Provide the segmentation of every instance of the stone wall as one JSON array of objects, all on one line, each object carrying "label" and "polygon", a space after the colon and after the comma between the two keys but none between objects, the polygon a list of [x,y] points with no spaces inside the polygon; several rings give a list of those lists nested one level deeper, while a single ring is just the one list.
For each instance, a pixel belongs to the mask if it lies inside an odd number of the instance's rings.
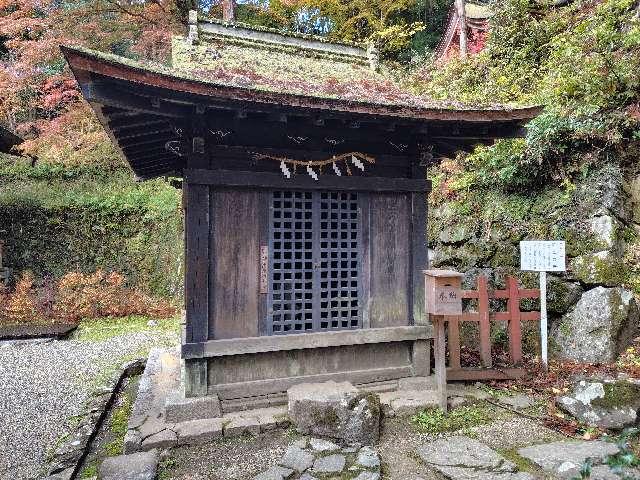
[{"label": "stone wall", "polygon": [[[464,288],[475,288],[475,280],[480,273],[488,276],[491,284],[503,288],[505,275],[516,274],[527,288],[538,288],[538,274],[519,271],[519,241],[527,239],[563,239],[567,241],[568,272],[548,275],[548,305],[550,320],[550,344],[555,355],[570,359],[595,362],[612,361],[639,331],[637,298],[640,293],[640,173],[625,171],[614,165],[605,165],[585,176],[580,182],[568,183],[561,188],[543,188],[528,195],[484,190],[467,192],[463,200],[448,201],[431,206],[429,224],[430,254],[432,268],[452,267],[465,273]],[[538,309],[538,302],[522,301],[522,308]]]}]

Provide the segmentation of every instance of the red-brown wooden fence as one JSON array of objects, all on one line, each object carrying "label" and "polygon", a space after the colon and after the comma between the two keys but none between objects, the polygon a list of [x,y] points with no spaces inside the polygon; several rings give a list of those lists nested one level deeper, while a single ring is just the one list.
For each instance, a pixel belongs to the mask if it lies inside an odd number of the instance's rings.
[{"label": "red-brown wooden fence", "polygon": [[[540,312],[521,312],[520,307],[520,300],[527,298],[539,298],[540,293],[539,289],[518,289],[518,280],[514,277],[508,277],[506,283],[506,290],[489,290],[486,276],[480,276],[477,280],[477,290],[462,290],[462,299],[476,299],[478,303],[477,312],[466,312],[459,316],[450,316],[442,317],[448,324],[449,367],[447,369],[447,380],[478,380],[516,378],[523,375],[525,371],[521,368],[522,358],[522,344],[521,321],[540,321]],[[481,367],[462,367],[460,360],[460,322],[475,322],[479,323],[480,341],[479,351],[481,363]],[[490,331],[491,323],[497,321],[507,322],[509,349],[509,355],[511,366],[507,368],[494,368],[491,355],[491,344]],[[489,299],[507,299],[506,311],[490,312],[489,307]]]}]

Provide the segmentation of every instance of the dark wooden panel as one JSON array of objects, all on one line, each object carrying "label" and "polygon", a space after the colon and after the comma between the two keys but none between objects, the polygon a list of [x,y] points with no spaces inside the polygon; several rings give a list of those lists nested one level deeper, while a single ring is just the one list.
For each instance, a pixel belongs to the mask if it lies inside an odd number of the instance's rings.
[{"label": "dark wooden panel", "polygon": [[188,342],[199,342],[208,340],[209,288],[209,187],[201,185],[195,185],[186,183],[184,188],[185,210],[185,292],[186,324],[186,337]]},{"label": "dark wooden panel", "polygon": [[[393,342],[382,345],[368,344],[322,348],[310,350],[304,349],[253,354],[218,357],[209,361],[209,386],[246,382],[263,381],[276,383],[278,379],[283,379],[337,373],[344,373],[342,380],[349,380],[348,372],[364,372],[385,368],[412,367],[411,348],[413,342]],[[251,396],[259,393],[249,389],[241,396]],[[279,392],[278,390],[259,392],[262,394]],[[296,383],[302,383],[303,379],[298,379]],[[412,375],[410,371],[403,376]],[[383,379],[371,379],[377,381]]]},{"label": "dark wooden panel", "polygon": [[186,180],[191,183],[206,185],[251,188],[274,188],[281,189],[310,190],[329,189],[351,191],[408,192],[428,192],[431,188],[431,181],[419,179],[388,178],[352,176],[321,175],[317,181],[307,175],[298,175],[294,178],[288,179],[281,174],[267,173],[256,174],[256,172],[246,171],[207,170],[201,169],[186,169],[185,174]]},{"label": "dark wooden panel", "polygon": [[260,231],[260,214],[263,210],[260,205],[260,193],[256,191],[240,191],[221,190],[212,192],[212,216],[214,220],[212,240],[213,264],[213,275],[211,316],[209,326],[209,337],[218,339],[250,337],[258,336],[259,305]]},{"label": "dark wooden panel", "polygon": [[424,309],[424,276],[422,271],[428,268],[427,224],[427,194],[421,193],[411,193],[411,200],[411,283],[409,304],[411,311],[411,324],[426,324],[428,319]]},{"label": "dark wooden panel", "polygon": [[370,194],[370,244],[371,265],[370,270],[370,307],[369,314],[371,327],[381,327],[409,325],[409,282],[411,269],[410,262],[410,197],[406,194]]}]

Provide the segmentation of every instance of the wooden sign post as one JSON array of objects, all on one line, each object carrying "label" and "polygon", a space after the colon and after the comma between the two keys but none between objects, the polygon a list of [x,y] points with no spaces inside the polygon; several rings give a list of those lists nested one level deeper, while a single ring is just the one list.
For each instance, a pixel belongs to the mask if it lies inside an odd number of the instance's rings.
[{"label": "wooden sign post", "polygon": [[565,251],[565,241],[520,241],[521,265],[521,270],[526,271],[535,271],[540,272],[540,317],[541,351],[542,363],[547,369],[548,359],[547,320],[546,289],[546,272],[562,272],[566,270]]},{"label": "wooden sign post", "polygon": [[452,316],[456,317],[462,313],[461,281],[463,274],[448,270],[425,270],[425,311],[430,315],[434,328],[434,351],[436,380],[440,407],[445,413],[447,410],[446,369],[445,326],[446,316]]}]

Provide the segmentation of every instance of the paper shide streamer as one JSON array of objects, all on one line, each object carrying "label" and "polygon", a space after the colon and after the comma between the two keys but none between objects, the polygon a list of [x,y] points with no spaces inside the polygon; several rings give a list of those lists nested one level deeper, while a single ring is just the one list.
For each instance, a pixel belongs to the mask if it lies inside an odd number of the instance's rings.
[{"label": "paper shide streamer", "polygon": [[375,158],[360,152],[349,152],[343,154],[337,155],[325,160],[301,160],[256,153],[254,155],[254,159],[259,160],[269,160],[279,162],[280,169],[285,177],[289,180],[296,172],[298,167],[302,168],[310,177],[317,181],[324,168],[330,166],[336,176],[342,176],[344,171],[348,175],[352,175],[352,166],[364,172],[366,165],[375,163]]}]

